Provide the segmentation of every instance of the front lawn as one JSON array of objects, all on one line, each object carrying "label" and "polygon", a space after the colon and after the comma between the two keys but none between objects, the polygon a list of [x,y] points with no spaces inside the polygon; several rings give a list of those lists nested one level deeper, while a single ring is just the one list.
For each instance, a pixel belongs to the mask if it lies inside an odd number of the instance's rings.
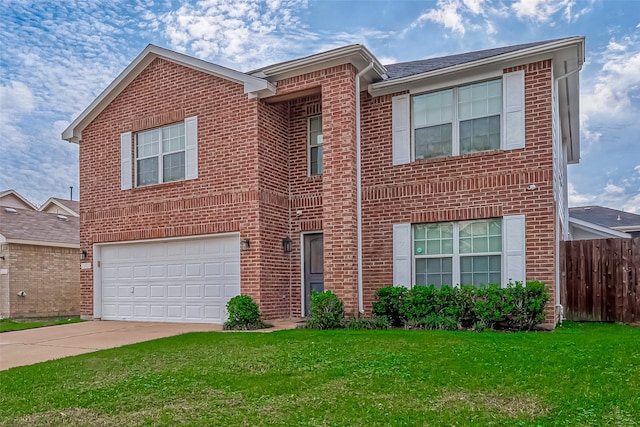
[{"label": "front lawn", "polygon": [[119,426],[140,426],[144,425],[249,426],[263,425],[304,426],[640,426],[640,329],[612,324],[568,324],[552,333],[480,333],[390,330],[380,331],[330,331],[296,330],[267,333],[193,333],[0,372],[0,425]]},{"label": "front lawn", "polygon": [[65,324],[82,322],[83,320],[76,318],[69,318],[71,319],[48,320],[41,320],[35,321],[23,320],[17,321],[10,319],[0,319],[0,332],[8,332],[12,331],[30,329],[48,326],[60,325]]}]

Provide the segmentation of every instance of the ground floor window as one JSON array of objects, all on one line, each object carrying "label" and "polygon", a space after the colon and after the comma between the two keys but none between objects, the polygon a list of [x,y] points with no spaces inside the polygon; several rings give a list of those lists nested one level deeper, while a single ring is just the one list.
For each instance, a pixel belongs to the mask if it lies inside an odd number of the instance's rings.
[{"label": "ground floor window", "polygon": [[503,244],[502,217],[470,221],[417,224],[413,224],[413,257],[414,285],[434,285],[439,287],[443,285],[469,284],[478,286],[483,284],[502,283]]}]

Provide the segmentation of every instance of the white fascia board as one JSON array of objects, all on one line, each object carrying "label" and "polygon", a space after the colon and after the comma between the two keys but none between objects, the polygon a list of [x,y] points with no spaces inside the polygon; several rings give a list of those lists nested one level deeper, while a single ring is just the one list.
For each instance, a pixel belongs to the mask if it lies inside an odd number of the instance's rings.
[{"label": "white fascia board", "polygon": [[14,239],[8,238],[10,239],[5,239],[3,243],[12,244],[17,244],[39,246],[60,247],[64,248],[79,249],[80,247],[79,243],[71,243],[55,242],[37,241],[18,239]]},{"label": "white fascia board", "polygon": [[425,81],[440,78],[445,80],[455,74],[462,80],[466,74],[472,77],[478,73],[490,73],[492,69],[498,67],[502,69],[522,64],[525,59],[527,63],[550,58],[550,54],[555,57],[557,52],[576,46],[577,50],[573,50],[578,57],[578,62],[581,66],[584,61],[584,36],[564,39],[533,47],[478,60],[439,69],[398,79],[386,80],[370,84],[368,88],[371,96],[379,96],[412,89],[426,85]]},{"label": "white fascia board", "polygon": [[155,59],[159,57],[202,72],[235,82],[244,86],[244,93],[249,94],[249,98],[253,98],[259,93],[275,93],[275,87],[266,80],[183,54],[150,44],[119,74],[113,82],[98,95],[94,100],[62,133],[62,139],[77,144],[81,138],[82,130],[119,94]]},{"label": "white fascia board", "polygon": [[60,203],[53,198],[49,198],[44,204],[42,204],[38,210],[39,211],[43,212],[50,204],[53,204],[65,211],[68,215],[76,217],[79,217],[79,214]]},{"label": "white fascia board", "polygon": [[38,208],[14,190],[7,190],[1,193],[0,194],[0,199],[5,196],[12,195],[19,199],[22,202],[27,205],[30,209],[34,210],[38,210]]},{"label": "white fascia board", "polygon": [[320,70],[347,63],[354,65],[359,72],[371,64],[373,64],[372,70],[366,74],[365,79],[369,81],[377,80],[386,78],[386,69],[372,53],[363,45],[357,44],[343,47],[297,59],[265,67],[249,72],[250,75],[268,79],[273,82],[287,78]]},{"label": "white fascia board", "polygon": [[592,233],[598,235],[603,237],[601,238],[630,238],[630,235],[610,228],[601,226],[597,224],[582,220],[569,217],[569,224],[575,227]]}]

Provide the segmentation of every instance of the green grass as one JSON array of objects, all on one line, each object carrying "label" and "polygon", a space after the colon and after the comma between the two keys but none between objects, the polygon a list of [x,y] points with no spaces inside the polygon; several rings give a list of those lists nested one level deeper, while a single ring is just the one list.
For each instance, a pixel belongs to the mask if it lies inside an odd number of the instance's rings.
[{"label": "green grass", "polygon": [[9,370],[0,372],[0,425],[97,426],[267,426],[640,426],[640,329],[612,324],[568,324],[552,333],[480,333],[390,330],[378,331],[330,331],[296,330],[267,333],[193,333]]},{"label": "green grass", "polygon": [[71,323],[76,323],[84,321],[78,318],[69,318],[71,319],[47,320],[35,321],[31,321],[23,320],[17,321],[10,319],[0,319],[0,332],[6,332],[36,328],[48,326],[59,325]]}]

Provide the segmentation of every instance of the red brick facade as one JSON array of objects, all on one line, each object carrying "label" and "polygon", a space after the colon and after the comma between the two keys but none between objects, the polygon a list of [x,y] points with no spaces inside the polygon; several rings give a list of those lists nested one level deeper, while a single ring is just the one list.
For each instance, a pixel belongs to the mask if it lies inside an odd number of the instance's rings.
[{"label": "red brick facade", "polygon": [[[301,233],[318,230],[324,234],[325,289],[334,290],[344,302],[347,313],[357,313],[357,178],[355,75],[359,71],[349,63],[277,81],[277,96],[292,94],[279,100],[248,98],[240,84],[157,58],[128,85],[83,131],[80,145],[81,217],[81,248],[91,253],[92,245],[98,243],[200,235],[234,231],[251,241],[251,250],[241,252],[241,290],[258,301],[265,318],[301,316]],[[525,70],[526,142],[525,149],[490,151],[392,166],[391,95],[373,97],[363,90],[361,97],[363,274],[364,310],[369,314],[376,289],[393,284],[392,224],[466,220],[516,214],[526,215],[526,279],[545,281],[553,292],[555,288],[555,207],[553,194],[551,81],[551,60],[545,60],[516,67]],[[198,179],[124,190],[120,188],[120,134],[169,124],[194,116],[198,117]],[[308,177],[307,154],[307,117],[321,113],[323,118],[323,175]],[[82,315],[93,315],[93,271],[81,270]],[[292,253],[283,253],[281,240],[290,235],[293,245]],[[554,297],[549,304],[549,322],[553,322]],[[532,182],[539,190],[525,191]]]}]

